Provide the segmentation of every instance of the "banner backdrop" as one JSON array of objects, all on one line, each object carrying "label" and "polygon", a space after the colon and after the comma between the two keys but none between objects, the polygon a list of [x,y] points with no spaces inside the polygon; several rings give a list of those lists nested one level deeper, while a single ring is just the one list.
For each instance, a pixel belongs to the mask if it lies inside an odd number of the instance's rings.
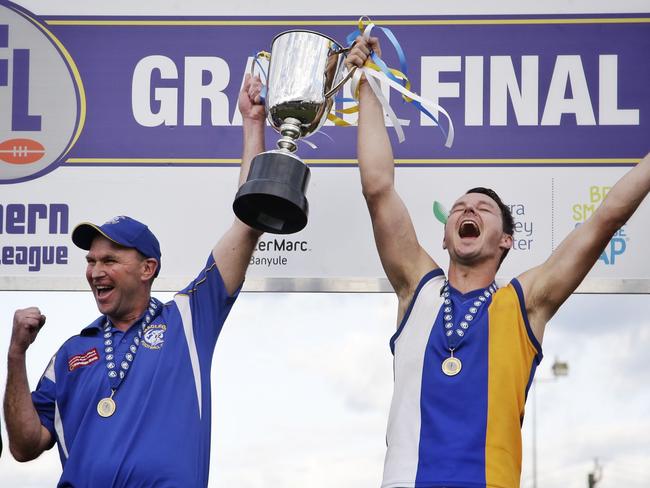
[{"label": "banner backdrop", "polygon": [[[357,19],[338,18],[37,17],[13,3],[0,3],[0,289],[84,289],[84,252],[71,245],[70,232],[79,221],[101,222],[124,213],[146,222],[161,240],[164,266],[156,288],[173,290],[182,287],[204,261],[217,238],[230,225],[242,142],[236,94],[256,52],[269,49],[274,36],[287,29],[317,30],[344,44]],[[543,261],[569,231],[589,217],[618,178],[648,151],[650,102],[650,15],[598,16],[504,16],[377,18],[372,21],[393,31],[405,51],[413,90],[445,107],[454,121],[456,136],[453,148],[445,149],[443,132],[393,91],[388,95],[399,118],[407,121],[405,143],[394,145],[397,187],[406,202],[422,243],[442,266],[447,262],[441,246],[443,226],[432,213],[435,201],[448,208],[461,193],[474,186],[492,186],[512,208],[516,220],[515,247],[499,274],[504,280]],[[251,263],[246,290],[387,290],[361,193],[356,162],[356,128],[328,125],[310,139],[317,148],[301,143],[297,154],[312,166],[308,228],[292,236],[263,236]],[[650,262],[642,253],[649,236],[650,205],[646,201],[636,215],[617,233],[580,290],[650,292]],[[389,40],[382,37],[384,58],[390,66],[400,67]],[[269,127],[266,145],[271,148],[279,136]],[[336,101],[336,108],[349,107],[351,103]],[[354,124],[355,114],[343,117]]]}]

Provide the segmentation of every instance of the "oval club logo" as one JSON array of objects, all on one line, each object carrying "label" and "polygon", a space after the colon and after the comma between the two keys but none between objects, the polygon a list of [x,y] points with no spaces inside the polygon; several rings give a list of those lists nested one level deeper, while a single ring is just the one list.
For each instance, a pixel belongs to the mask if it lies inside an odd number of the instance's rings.
[{"label": "oval club logo", "polygon": [[34,15],[15,4],[3,1],[0,5],[0,108],[0,167],[0,184],[17,183],[39,177],[57,168],[76,141],[81,131],[85,117],[85,100],[83,86],[74,62],[60,41]]}]

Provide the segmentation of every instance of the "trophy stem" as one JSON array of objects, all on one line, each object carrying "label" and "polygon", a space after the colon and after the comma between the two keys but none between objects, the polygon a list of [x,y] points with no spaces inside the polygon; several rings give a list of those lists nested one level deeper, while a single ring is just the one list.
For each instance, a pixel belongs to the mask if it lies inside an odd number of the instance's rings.
[{"label": "trophy stem", "polygon": [[282,137],[276,142],[279,149],[288,151],[293,154],[297,149],[297,141],[302,133],[300,128],[301,122],[297,119],[288,116],[283,122],[279,130]]}]

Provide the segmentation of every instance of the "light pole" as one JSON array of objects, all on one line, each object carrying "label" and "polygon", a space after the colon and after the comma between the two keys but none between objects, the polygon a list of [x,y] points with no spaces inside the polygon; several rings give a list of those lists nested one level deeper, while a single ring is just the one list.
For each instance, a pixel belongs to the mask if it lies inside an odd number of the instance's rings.
[{"label": "light pole", "polygon": [[597,457],[595,460],[595,466],[593,471],[588,474],[588,488],[595,488],[597,484],[601,481],[602,477],[602,467],[599,463]]},{"label": "light pole", "polygon": [[557,357],[551,368],[553,375],[551,378],[535,378],[533,381],[532,404],[532,426],[533,448],[532,464],[533,476],[533,488],[538,488],[537,479],[537,397],[537,383],[544,382],[554,381],[559,377],[568,376],[568,362],[559,361]]}]

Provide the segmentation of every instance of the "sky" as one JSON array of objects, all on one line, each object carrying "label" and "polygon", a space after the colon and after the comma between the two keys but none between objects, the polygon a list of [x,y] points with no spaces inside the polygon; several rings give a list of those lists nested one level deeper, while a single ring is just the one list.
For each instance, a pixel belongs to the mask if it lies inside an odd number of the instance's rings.
[{"label": "sky", "polygon": [[[385,431],[392,390],[392,357],[387,343],[395,328],[396,298],[390,294],[243,293],[238,300],[218,341],[213,366],[213,421],[210,486],[245,488],[288,487],[331,488],[367,488],[379,486],[385,450]],[[529,397],[523,431],[524,459],[521,488],[533,488],[533,436],[536,440],[537,488],[583,488],[597,458],[603,470],[599,488],[647,488],[650,484],[650,362],[650,317],[646,311],[650,302],[648,295],[573,295],[553,319],[544,340],[544,360],[537,373],[538,381]],[[49,319],[27,356],[30,385],[35,386],[49,358],[63,341],[76,333],[98,315],[91,294],[84,292],[0,292],[0,389],[6,383],[6,356],[14,309],[37,305]],[[454,2],[400,2],[401,14],[636,12],[649,11],[650,1],[554,0],[546,2],[498,1],[489,4],[462,0]],[[9,456],[4,423],[1,430],[5,449],[0,461],[1,486],[33,487],[54,486],[62,470],[55,448],[35,461],[20,465]],[[279,15],[276,2],[253,1],[232,3],[226,12],[220,2],[183,1],[183,14]],[[108,2],[50,1],[47,5],[31,0],[20,4],[40,14],[105,14]],[[355,13],[396,14],[393,2],[355,2]],[[151,13],[150,3],[118,1],[109,4],[124,14]],[[306,3],[298,5],[296,13],[346,13],[349,2],[328,2],[328,12],[307,10]],[[181,1],[167,0],[156,2],[156,13],[179,13]],[[556,359],[569,363],[568,377],[554,378],[550,368]],[[170,293],[158,293],[160,300],[171,299]]]}]

